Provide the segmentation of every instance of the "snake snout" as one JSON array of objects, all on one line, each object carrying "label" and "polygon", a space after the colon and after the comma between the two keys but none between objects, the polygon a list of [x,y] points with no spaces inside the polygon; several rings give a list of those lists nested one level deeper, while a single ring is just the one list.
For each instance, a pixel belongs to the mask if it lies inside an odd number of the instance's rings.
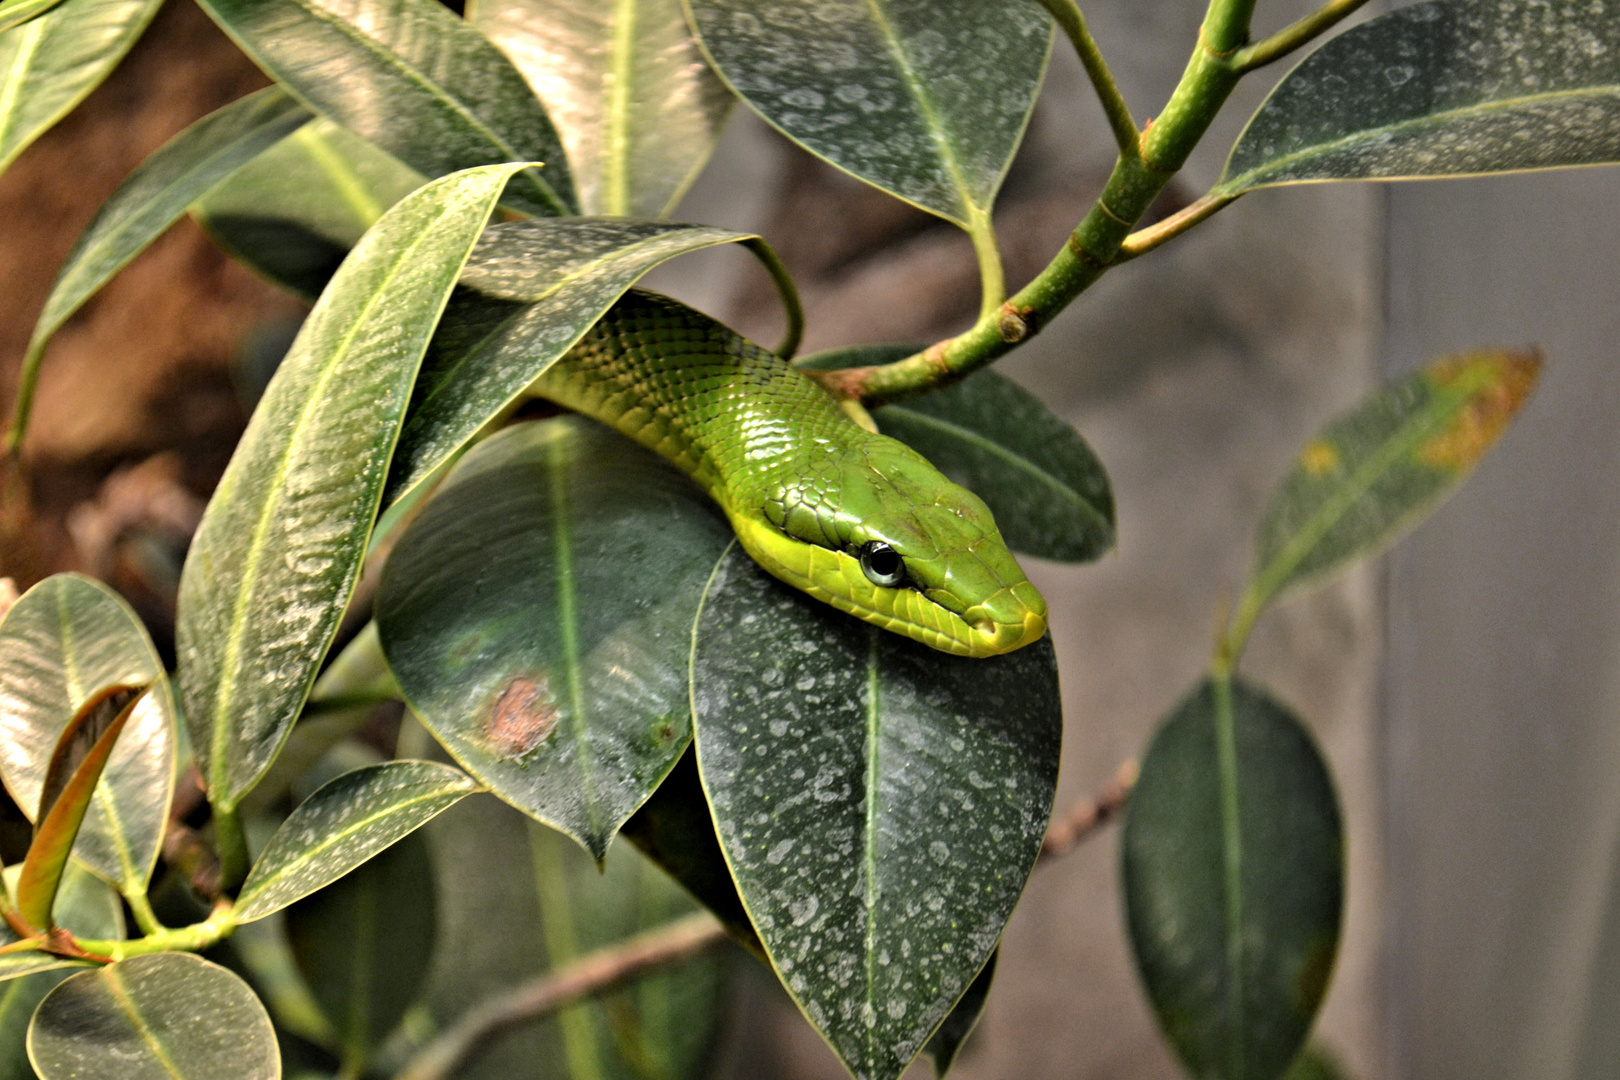
[{"label": "snake snout", "polygon": [[999,594],[995,603],[984,605],[980,612],[969,612],[967,621],[974,630],[977,655],[997,655],[1009,652],[1039,640],[1047,630],[1046,610],[1044,600],[1031,584],[1025,582],[1012,589]]}]

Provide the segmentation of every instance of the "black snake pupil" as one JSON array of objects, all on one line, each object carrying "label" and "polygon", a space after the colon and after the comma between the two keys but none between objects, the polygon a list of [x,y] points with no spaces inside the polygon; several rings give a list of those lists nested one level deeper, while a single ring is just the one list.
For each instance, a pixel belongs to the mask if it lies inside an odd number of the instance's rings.
[{"label": "black snake pupil", "polygon": [[866,576],[875,584],[882,586],[891,586],[899,583],[904,577],[904,564],[899,554],[890,545],[873,540],[862,547],[860,553],[860,560]]}]

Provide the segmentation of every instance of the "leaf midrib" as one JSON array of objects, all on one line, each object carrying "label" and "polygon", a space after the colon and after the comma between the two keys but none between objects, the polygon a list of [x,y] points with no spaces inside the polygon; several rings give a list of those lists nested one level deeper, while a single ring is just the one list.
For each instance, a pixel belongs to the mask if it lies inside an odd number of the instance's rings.
[{"label": "leaf midrib", "polygon": [[[877,880],[877,846],[880,829],[879,785],[880,771],[879,757],[882,701],[878,659],[880,629],[868,628],[866,716],[866,770],[864,780],[865,817],[863,841],[864,885],[863,895],[865,972],[863,1005],[877,1015],[876,988],[877,916],[878,893]],[[876,1027],[867,1029],[866,1052],[869,1059],[875,1056]]]},{"label": "leaf midrib", "polygon": [[184,1076],[178,1069],[161,1043],[156,1037],[141,1011],[129,994],[116,964],[102,968],[100,974],[105,978],[116,1004],[126,1013],[134,1029],[166,1072],[176,1080],[184,1080]]},{"label": "leaf midrib", "polygon": [[908,56],[901,47],[899,39],[882,8],[880,0],[864,0],[903,79],[917,104],[922,119],[931,139],[938,150],[943,164],[970,219],[976,213],[983,214],[985,210],[972,198],[949,138],[949,134],[938,116],[932,99],[926,92],[925,83],[919,80]]},{"label": "leaf midrib", "polygon": [[555,551],[554,587],[556,591],[558,630],[569,697],[569,726],[575,746],[583,801],[586,808],[593,856],[597,854],[595,847],[602,839],[602,813],[594,775],[595,764],[589,741],[589,725],[581,676],[571,528],[571,511],[568,488],[570,468],[566,444],[572,440],[565,432],[553,433],[548,449],[547,466],[551,512],[553,519],[552,537]]},{"label": "leaf midrib", "polygon": [[[1278,172],[1292,163],[1326,155],[1336,150],[1353,148],[1357,143],[1430,125],[1443,123],[1475,114],[1524,108],[1561,99],[1585,96],[1620,96],[1620,84],[1596,84],[1586,87],[1506,98],[1444,110],[1374,128],[1364,128],[1330,141],[1315,143],[1252,168],[1232,179],[1218,184],[1211,194],[1238,194],[1267,184],[1245,183],[1265,174]],[[1393,179],[1397,177],[1377,176],[1368,179]]]},{"label": "leaf midrib", "polygon": [[382,809],[375,811],[328,835],[323,841],[303,851],[299,855],[271,871],[257,883],[250,881],[239,897],[238,904],[241,919],[246,920],[262,917],[251,912],[253,902],[268,892],[276,885],[301,869],[332,847],[377,822],[404,812],[423,803],[455,796],[459,798],[471,793],[472,784],[459,784],[455,786],[439,785],[402,800],[390,803]]},{"label": "leaf midrib", "polygon": [[639,0],[615,0],[610,66],[613,82],[610,90],[605,129],[603,167],[604,209],[609,215],[624,216],[630,212],[628,159],[630,111],[634,101],[632,90],[638,7]]}]

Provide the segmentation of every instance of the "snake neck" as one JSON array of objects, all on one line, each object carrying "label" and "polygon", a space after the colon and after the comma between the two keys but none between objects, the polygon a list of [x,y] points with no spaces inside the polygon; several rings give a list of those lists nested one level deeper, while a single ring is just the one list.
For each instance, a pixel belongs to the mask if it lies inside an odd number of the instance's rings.
[{"label": "snake neck", "polygon": [[532,386],[534,393],[607,424],[674,463],[696,481],[731,517],[764,513],[786,485],[798,489],[824,469],[829,457],[849,451],[873,436],[854,424],[820,386],[776,355],[679,303],[633,289]]}]

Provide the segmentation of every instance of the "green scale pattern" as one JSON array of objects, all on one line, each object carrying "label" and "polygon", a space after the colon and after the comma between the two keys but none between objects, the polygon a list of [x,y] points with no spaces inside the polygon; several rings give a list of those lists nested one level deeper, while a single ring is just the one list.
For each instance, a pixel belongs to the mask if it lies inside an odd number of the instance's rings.
[{"label": "green scale pattern", "polygon": [[[533,392],[607,424],[674,463],[697,481],[726,512],[746,550],[771,574],[844,611],[949,652],[990,656],[1038,639],[1045,630],[1045,605],[1008,552],[987,506],[904,444],[858,426],[817,382],[782,359],[696,311],[663,297],[632,290],[531,387]],[[887,543],[904,559],[908,580],[900,587],[882,587],[869,581],[860,568],[859,549],[871,540]]]}]

